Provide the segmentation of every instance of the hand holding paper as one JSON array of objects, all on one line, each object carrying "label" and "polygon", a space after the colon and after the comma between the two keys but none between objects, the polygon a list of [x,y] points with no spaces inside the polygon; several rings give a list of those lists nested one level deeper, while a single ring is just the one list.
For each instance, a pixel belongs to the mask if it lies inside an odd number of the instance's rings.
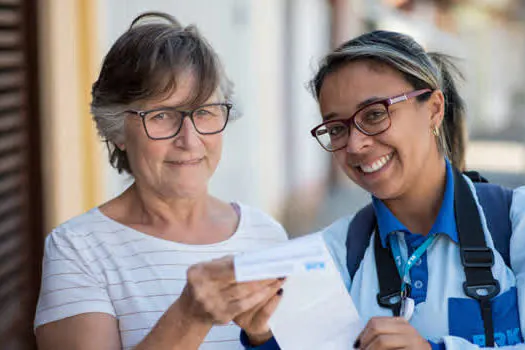
[{"label": "hand holding paper", "polygon": [[273,333],[282,350],[308,349],[341,350],[351,349],[355,339],[363,327],[351,298],[347,291],[321,234],[315,234],[292,240],[266,250],[234,257],[236,281],[248,281],[288,276],[282,299],[269,323]]}]

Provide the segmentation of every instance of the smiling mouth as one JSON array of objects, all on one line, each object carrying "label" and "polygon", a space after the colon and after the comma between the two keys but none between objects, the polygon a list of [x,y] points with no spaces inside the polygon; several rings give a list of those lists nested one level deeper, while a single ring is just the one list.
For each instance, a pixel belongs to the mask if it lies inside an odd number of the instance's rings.
[{"label": "smiling mouth", "polygon": [[199,158],[195,159],[187,160],[167,161],[166,163],[177,166],[187,166],[196,165],[200,164],[203,160],[205,158]]},{"label": "smiling mouth", "polygon": [[393,153],[389,154],[381,157],[372,163],[370,164],[360,164],[356,166],[354,166],[363,172],[363,173],[368,174],[376,172],[380,170],[392,159],[393,155]]}]

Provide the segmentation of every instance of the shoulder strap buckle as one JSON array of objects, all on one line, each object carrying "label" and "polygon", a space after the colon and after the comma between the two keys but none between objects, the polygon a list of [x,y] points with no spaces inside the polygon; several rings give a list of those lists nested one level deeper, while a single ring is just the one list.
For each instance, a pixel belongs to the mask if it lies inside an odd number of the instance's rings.
[{"label": "shoulder strap buckle", "polygon": [[385,295],[381,295],[381,293],[377,293],[377,301],[380,306],[391,309],[400,304],[401,302],[401,293],[399,291]]},{"label": "shoulder strap buckle", "polygon": [[474,299],[481,301],[485,300],[489,300],[498,295],[500,291],[500,285],[497,280],[493,280],[491,283],[487,284],[472,285],[468,285],[466,281],[463,284],[463,288],[466,295]]},{"label": "shoulder strap buckle", "polygon": [[[389,292],[382,294],[380,291],[377,295],[377,301],[380,306],[391,309],[395,307],[401,303],[402,296],[402,292],[400,291],[395,291],[391,293],[387,293]],[[412,285],[408,284],[406,285],[405,296],[409,296],[411,292],[411,286]]]},{"label": "shoulder strap buckle", "polygon": [[469,268],[491,268],[494,264],[494,255],[493,250],[486,246],[484,247],[462,247],[460,246],[462,266]]}]

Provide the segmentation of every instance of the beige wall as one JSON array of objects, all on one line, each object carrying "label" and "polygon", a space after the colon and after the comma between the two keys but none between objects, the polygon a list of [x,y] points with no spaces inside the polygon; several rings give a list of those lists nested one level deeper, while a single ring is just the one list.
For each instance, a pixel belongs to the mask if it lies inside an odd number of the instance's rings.
[{"label": "beige wall", "polygon": [[42,123],[43,130],[41,151],[43,155],[45,220],[46,231],[60,223],[96,205],[102,198],[103,186],[99,159],[105,156],[102,145],[97,138],[88,111],[90,85],[94,79],[98,57],[94,20],[96,13],[95,2],[88,0],[42,0],[39,4],[40,15],[39,32],[40,54]]}]

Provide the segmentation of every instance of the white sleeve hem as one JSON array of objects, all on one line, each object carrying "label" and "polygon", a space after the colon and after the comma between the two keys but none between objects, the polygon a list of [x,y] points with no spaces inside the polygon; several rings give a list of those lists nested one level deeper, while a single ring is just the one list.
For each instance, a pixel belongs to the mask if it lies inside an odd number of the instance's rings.
[{"label": "white sleeve hem", "polygon": [[66,305],[61,305],[54,308],[38,312],[37,312],[34,323],[34,329],[46,324],[82,314],[91,313],[104,313],[116,317],[114,309],[108,302],[96,301],[83,301],[82,303],[78,303],[73,307],[69,307]]}]

